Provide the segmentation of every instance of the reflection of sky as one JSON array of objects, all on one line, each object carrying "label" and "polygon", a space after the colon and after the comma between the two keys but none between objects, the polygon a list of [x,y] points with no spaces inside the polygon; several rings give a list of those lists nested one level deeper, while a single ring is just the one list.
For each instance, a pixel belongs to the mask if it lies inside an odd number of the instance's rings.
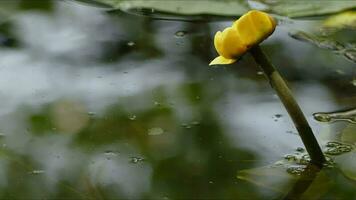
[{"label": "reflection of sky", "polygon": [[[147,61],[134,61],[126,59],[108,64],[98,64],[94,62],[105,52],[105,43],[117,40],[117,37],[125,32],[124,27],[112,27],[110,19],[94,8],[60,2],[52,16],[38,13],[27,13],[16,16],[15,21],[18,36],[25,47],[21,49],[11,50],[0,49],[0,96],[2,103],[0,107],[0,120],[1,130],[6,135],[5,142],[8,148],[18,153],[31,156],[38,163],[50,187],[55,185],[58,178],[69,179],[79,173],[88,176],[91,182],[106,185],[118,185],[125,197],[135,198],[149,191],[152,168],[148,162],[136,165],[129,162],[130,156],[139,154],[134,147],[130,147],[117,157],[109,159],[101,152],[90,155],[69,145],[73,135],[52,135],[40,137],[32,136],[26,132],[26,119],[21,109],[35,110],[47,104],[67,99],[76,103],[84,105],[82,112],[91,112],[99,114],[109,106],[117,102],[120,97],[142,96],[159,86],[174,90],[177,86],[185,81],[190,81],[183,72],[171,67],[174,54],[189,52],[190,45],[183,43],[177,43],[178,39],[173,37],[175,31],[181,24],[163,26],[157,33],[161,36],[156,43],[169,55],[161,59],[154,59]],[[239,85],[226,91],[225,103],[218,101],[214,106],[223,123],[226,134],[233,146],[249,149],[261,155],[261,162],[273,162],[281,156],[281,152],[289,152],[302,145],[298,136],[287,131],[295,132],[293,125],[281,104],[267,85],[259,86],[255,83],[239,77],[229,76],[231,83]],[[297,98],[310,121],[312,112],[335,109],[334,104],[327,89],[317,82],[311,82],[307,84],[292,84]],[[194,114],[189,105],[172,92],[168,92],[173,95],[175,114],[183,121],[190,121]],[[144,109],[154,106],[153,100],[148,97],[131,102],[133,109]],[[6,184],[5,161],[0,160],[0,185]],[[81,172],[77,170],[83,165],[87,165],[87,171]],[[320,126],[312,121],[313,128],[318,132]],[[274,114],[282,114],[281,118],[276,119]],[[283,36],[273,36],[273,41]],[[203,65],[196,60],[191,60],[198,65]],[[247,85],[252,90],[245,90]]]},{"label": "reflection of sky", "polygon": [[[229,136],[238,146],[258,152],[261,156],[261,162],[271,161],[273,162],[282,157],[281,152],[292,152],[298,147],[304,147],[286,111],[277,97],[271,91],[267,92],[256,92],[259,90],[252,90],[245,93],[243,87],[239,89],[243,91],[236,90],[226,99],[229,103],[225,105],[221,103],[217,106],[218,110],[221,114],[222,119],[225,123],[226,132]],[[305,112],[306,116],[311,123],[312,127],[316,133],[320,133],[320,125],[313,122],[312,113],[322,110],[331,110],[335,109],[331,101],[320,101],[320,99],[329,99],[330,97],[327,90],[317,83],[310,83],[298,88],[298,85],[293,85],[294,91],[301,106]],[[281,113],[282,117],[275,117]]]}]

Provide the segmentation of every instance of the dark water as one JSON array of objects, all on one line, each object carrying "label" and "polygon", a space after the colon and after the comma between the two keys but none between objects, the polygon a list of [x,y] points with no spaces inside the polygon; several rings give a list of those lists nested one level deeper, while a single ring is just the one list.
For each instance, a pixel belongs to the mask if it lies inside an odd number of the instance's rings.
[{"label": "dark water", "polygon": [[0,137],[0,198],[13,199],[73,198],[78,199],[174,199],[186,198],[235,199],[277,199],[300,196],[306,199],[356,199],[356,162],[354,146],[356,141],[356,126],[349,121],[321,122],[314,120],[313,113],[325,113],[356,108],[355,64],[333,53],[290,38],[287,33],[292,29],[312,30],[319,23],[312,20],[282,20],[273,36],[261,45],[273,62],[288,81],[331,163],[320,172],[312,173],[302,173],[308,160],[297,132],[279,100],[250,56],[246,55],[237,63],[228,67],[212,68],[207,65],[216,55],[213,45],[213,37],[215,32],[231,24],[232,20],[218,21],[182,21],[166,20],[120,12],[108,12],[99,8],[67,1],[55,1],[47,3],[6,3],[0,11]]}]

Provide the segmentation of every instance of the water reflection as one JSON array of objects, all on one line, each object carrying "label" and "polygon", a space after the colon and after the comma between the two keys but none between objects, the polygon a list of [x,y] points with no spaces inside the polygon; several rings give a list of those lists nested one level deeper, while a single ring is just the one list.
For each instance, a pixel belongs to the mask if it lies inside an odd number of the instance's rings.
[{"label": "water reflection", "polygon": [[[255,167],[278,160],[285,154],[302,145],[297,135],[287,133],[295,129],[281,104],[262,76],[258,75],[258,68],[246,55],[237,65],[226,68],[211,68],[207,66],[212,56],[212,30],[226,22],[209,23],[205,21],[191,22],[153,20],[118,12],[109,14],[101,9],[65,1],[53,1],[51,8],[45,11],[17,9],[13,17],[6,22],[12,26],[0,24],[0,34],[13,39],[18,45],[3,45],[0,49],[0,146],[0,198],[93,198],[97,199],[114,198],[153,198],[244,198],[261,199],[266,193],[256,186],[236,179],[236,171]],[[333,61],[326,64],[317,60],[314,69],[300,67],[301,60],[309,60],[305,54],[285,55],[280,60],[280,48],[303,52],[313,48],[299,45],[286,39],[287,32],[282,28],[265,44],[277,65],[281,64],[307,116],[312,120],[312,113],[347,106],[345,101],[339,102],[336,90],[318,79],[328,80],[335,70],[324,69],[323,73],[319,75],[320,67],[334,66]],[[313,128],[317,133],[325,126],[313,121]],[[338,74],[338,80],[349,83],[347,74]],[[354,127],[349,127],[346,142],[351,137]],[[337,63],[342,63],[345,68],[351,66],[335,57]],[[352,193],[353,190],[340,187],[339,191]],[[305,81],[303,74],[309,74]],[[343,130],[343,126],[333,127]]]},{"label": "water reflection", "polygon": [[[285,200],[300,199],[312,184],[315,180],[318,175],[318,174],[322,169],[319,168],[311,164],[308,164],[297,180],[293,185],[289,192],[287,194],[283,199]],[[311,198],[310,196],[307,198]]]}]

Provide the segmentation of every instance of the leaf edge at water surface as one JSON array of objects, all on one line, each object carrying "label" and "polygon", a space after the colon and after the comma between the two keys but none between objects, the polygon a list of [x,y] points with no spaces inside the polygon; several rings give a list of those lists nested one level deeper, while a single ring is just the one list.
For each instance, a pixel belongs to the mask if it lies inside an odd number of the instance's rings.
[{"label": "leaf edge at water surface", "polygon": [[124,11],[128,11],[136,9],[152,9],[152,11],[164,12],[173,14],[184,15],[201,15],[205,14],[209,15],[234,16],[240,16],[250,10],[248,3],[244,0],[201,0],[197,1],[187,0],[171,0],[162,2],[162,0],[104,0],[89,0],[91,1],[85,0],[85,1],[94,3],[95,2],[112,7],[114,9],[119,9]]}]

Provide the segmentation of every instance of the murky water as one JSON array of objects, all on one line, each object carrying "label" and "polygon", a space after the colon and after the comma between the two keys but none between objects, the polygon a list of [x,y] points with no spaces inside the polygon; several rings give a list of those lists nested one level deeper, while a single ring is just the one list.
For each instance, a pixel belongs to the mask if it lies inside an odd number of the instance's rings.
[{"label": "murky water", "polygon": [[[212,68],[207,65],[216,54],[212,42],[215,31],[229,25],[232,21],[193,22],[165,20],[119,12],[107,12],[101,8],[65,1],[55,1],[41,8],[13,5],[13,12],[5,14],[0,23],[0,130],[0,197],[8,199],[40,198],[147,199],[207,198],[216,199],[255,199],[280,198],[293,193],[303,180],[305,189],[304,198],[351,199],[355,197],[356,165],[355,153],[356,127],[349,119],[351,113],[329,113],[339,110],[356,109],[355,64],[342,57],[288,37],[288,32],[292,29],[310,30],[317,22],[310,20],[291,21],[278,26],[276,32],[261,46],[286,78],[309,121],[333,167],[324,167],[322,171],[305,175],[298,181],[307,167],[309,159],[291,120],[279,100],[250,56],[246,55],[236,64],[230,67]],[[312,113],[319,113],[319,117],[314,118]]]}]

